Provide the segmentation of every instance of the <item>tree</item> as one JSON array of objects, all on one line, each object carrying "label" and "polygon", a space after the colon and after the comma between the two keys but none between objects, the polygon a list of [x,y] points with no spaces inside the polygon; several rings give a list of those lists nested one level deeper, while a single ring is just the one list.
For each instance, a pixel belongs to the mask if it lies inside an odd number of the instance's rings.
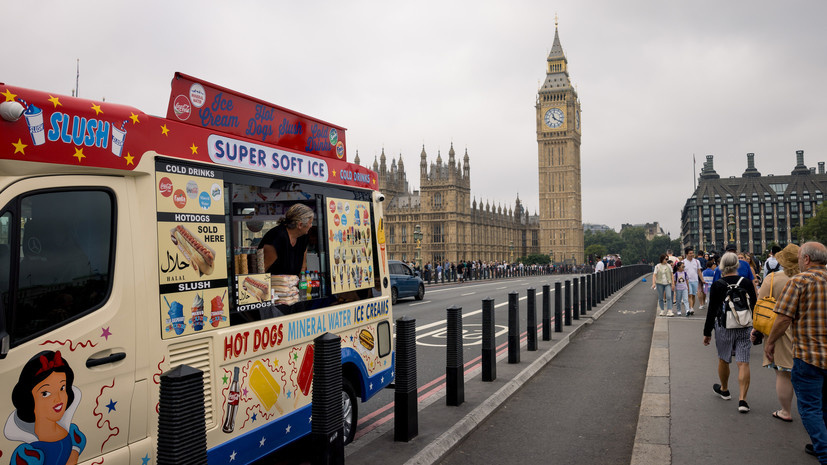
[{"label": "tree", "polygon": [[827,208],[823,202],[817,209],[815,215],[807,219],[802,227],[797,227],[793,229],[793,236],[797,238],[802,243],[808,241],[817,241],[823,244],[827,244]]},{"label": "tree", "polygon": [[607,254],[607,250],[605,246],[601,244],[592,244],[585,248],[585,252],[586,258],[588,263],[595,263]]},{"label": "tree", "polygon": [[623,230],[620,235],[623,240],[624,244],[621,255],[622,260],[628,263],[636,263],[645,258],[647,250],[647,242],[644,229],[641,227],[631,227]]}]

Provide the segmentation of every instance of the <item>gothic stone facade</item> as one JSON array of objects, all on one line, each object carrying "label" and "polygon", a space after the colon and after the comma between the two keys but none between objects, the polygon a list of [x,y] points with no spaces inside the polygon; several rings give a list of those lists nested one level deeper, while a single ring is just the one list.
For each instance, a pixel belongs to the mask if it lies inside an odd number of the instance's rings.
[{"label": "gothic stone facade", "polygon": [[[485,205],[470,196],[470,162],[467,149],[461,164],[457,162],[452,144],[445,164],[438,152],[435,163],[428,164],[424,145],[420,157],[420,190],[411,192],[401,155],[398,160],[392,160],[389,168],[383,149],[378,163],[375,159],[372,169],[378,174],[380,192],[385,193],[384,218],[389,258],[411,262],[416,260],[415,226],[419,225],[422,234],[421,257],[422,264],[450,261],[455,263],[462,260],[507,261],[535,253],[541,253],[539,246],[539,219],[537,215],[529,216],[517,196],[514,207],[492,206],[486,201]],[[358,153],[355,162],[359,164]]]},{"label": "gothic stone facade", "polygon": [[546,78],[538,93],[536,103],[536,125],[538,148],[539,201],[540,207],[540,246],[544,253],[550,253],[554,262],[584,263],[584,243],[582,215],[580,151],[581,140],[580,103],[576,91],[570,83],[566,57],[560,44],[558,31],[555,26],[554,43],[547,59]]}]

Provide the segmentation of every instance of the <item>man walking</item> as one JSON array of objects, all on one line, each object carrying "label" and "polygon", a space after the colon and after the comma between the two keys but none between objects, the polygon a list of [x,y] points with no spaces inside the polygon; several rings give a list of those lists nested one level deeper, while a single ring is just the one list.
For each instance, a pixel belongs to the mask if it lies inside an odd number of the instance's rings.
[{"label": "man walking", "polygon": [[765,355],[772,362],[775,348],[775,343],[791,324],[793,325],[793,357],[792,382],[798,401],[798,407],[802,422],[813,443],[805,446],[807,452],[818,457],[821,464],[827,464],[827,395],[827,333],[825,329],[827,314],[827,249],[823,244],[816,242],[806,242],[799,250],[798,261],[800,273],[792,277],[786,285],[778,299],[774,310],[778,315],[765,345]]},{"label": "man walking", "polygon": [[781,251],[781,247],[777,245],[773,245],[770,250],[769,257],[765,262],[763,268],[762,279],[766,278],[769,273],[780,271],[783,269],[775,257],[775,254]]},{"label": "man walking", "polygon": [[[691,246],[684,248],[686,259],[683,261],[684,265],[684,270],[687,276],[689,306],[687,310],[687,316],[694,314],[695,302],[695,297],[698,293],[699,286],[699,282],[703,282],[702,268],[701,268],[699,259],[695,259],[694,250]],[[702,310],[703,305],[699,306]],[[699,302],[703,303],[703,299]]]}]

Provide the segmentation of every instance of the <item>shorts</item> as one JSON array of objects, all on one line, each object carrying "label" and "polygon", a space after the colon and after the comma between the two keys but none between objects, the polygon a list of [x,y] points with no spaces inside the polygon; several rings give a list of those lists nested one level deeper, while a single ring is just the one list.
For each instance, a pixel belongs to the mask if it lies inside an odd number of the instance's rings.
[{"label": "shorts", "polygon": [[731,363],[731,357],[735,354],[736,362],[749,363],[751,346],[750,335],[752,327],[732,329],[728,329],[721,327],[716,319],[714,328],[716,344],[719,359],[727,363]]},{"label": "shorts", "polygon": [[693,296],[697,294],[698,286],[698,281],[687,281],[688,289],[688,294]]}]

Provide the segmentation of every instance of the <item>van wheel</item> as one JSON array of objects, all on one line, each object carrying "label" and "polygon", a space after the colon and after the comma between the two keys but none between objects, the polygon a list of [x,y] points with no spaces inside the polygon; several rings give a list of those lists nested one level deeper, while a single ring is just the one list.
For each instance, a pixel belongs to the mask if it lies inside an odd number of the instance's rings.
[{"label": "van wheel", "polygon": [[425,289],[423,284],[420,284],[419,287],[417,294],[415,295],[415,299],[418,300],[423,300],[425,292]]},{"label": "van wheel", "polygon": [[354,438],[357,426],[358,416],[358,409],[355,391],[350,382],[346,379],[344,379],[342,389],[342,403],[344,419],[343,424],[343,428],[344,444],[346,445],[352,442]]},{"label": "van wheel", "polygon": [[398,298],[398,291],[396,287],[393,287],[391,291],[392,297],[392,303],[393,305],[397,304]]}]

